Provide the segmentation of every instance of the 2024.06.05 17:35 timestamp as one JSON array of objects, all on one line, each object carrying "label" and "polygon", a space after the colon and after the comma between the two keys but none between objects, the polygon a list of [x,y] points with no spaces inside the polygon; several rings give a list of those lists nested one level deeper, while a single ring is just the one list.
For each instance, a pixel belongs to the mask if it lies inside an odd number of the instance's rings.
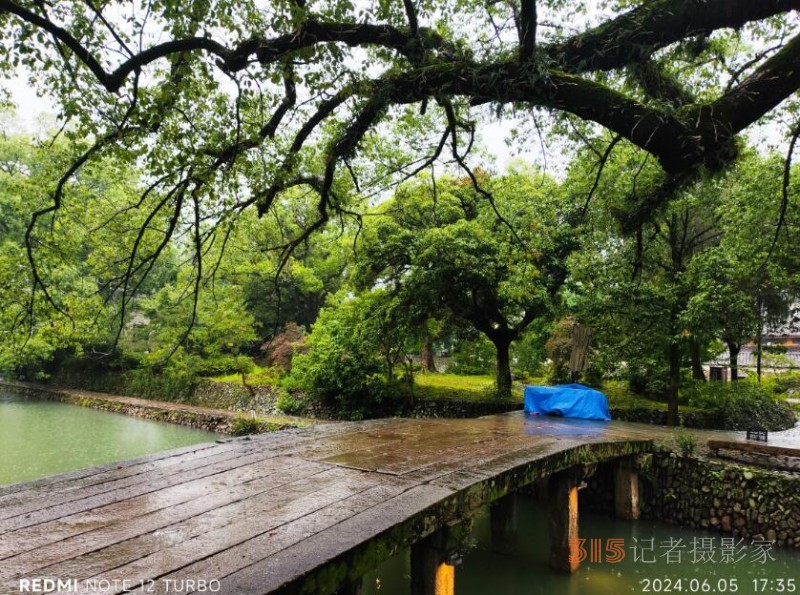
[{"label": "2024.06.05 17:35 timestamp", "polygon": [[703,579],[694,578],[690,579],[680,578],[673,579],[667,578],[641,579],[642,593],[771,593],[794,593],[798,592],[795,578],[757,578],[742,580],[737,578]]}]

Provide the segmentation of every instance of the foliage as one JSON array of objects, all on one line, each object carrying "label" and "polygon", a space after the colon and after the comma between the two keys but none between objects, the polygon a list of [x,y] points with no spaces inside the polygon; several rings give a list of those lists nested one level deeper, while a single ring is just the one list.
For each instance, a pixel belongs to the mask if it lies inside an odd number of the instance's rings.
[{"label": "foliage", "polygon": [[[276,407],[283,412],[292,415],[301,415],[306,413],[309,405],[301,392],[290,390],[284,387],[280,387],[276,399]],[[292,383],[288,382],[289,386],[291,387]]]},{"label": "foliage", "polygon": [[[400,188],[392,200],[382,204],[360,235],[357,267],[353,277],[357,287],[364,289],[378,285],[387,287],[411,326],[419,326],[432,317],[443,320],[452,327],[477,331],[494,344],[496,355],[496,380],[499,394],[509,392],[511,376],[509,347],[529,325],[550,315],[558,303],[558,293],[566,277],[565,257],[574,248],[573,229],[564,213],[558,210],[560,190],[552,180],[531,169],[512,169],[506,175],[493,178],[479,171],[479,179],[444,179],[427,183],[421,180]],[[473,361],[464,363],[471,371],[486,372],[487,368],[476,353]]]},{"label": "foliage", "polygon": [[[714,346],[722,341],[734,355],[744,343],[755,337],[773,308],[792,294],[797,267],[788,237],[770,232],[775,211],[772,205],[781,199],[782,167],[775,158],[763,158],[746,150],[738,167],[725,173],[704,178],[673,193],[670,204],[659,211],[633,235],[620,234],[607,213],[623,208],[629,197],[628,179],[657,175],[657,168],[638,151],[622,143],[607,162],[602,177],[598,179],[596,208],[590,210],[592,226],[582,250],[573,254],[571,292],[578,315],[592,325],[595,338],[606,359],[626,362],[625,372],[635,392],[666,397],[675,422],[683,368],[690,367],[696,379],[701,375],[700,363],[709,359]],[[574,162],[567,185],[579,188],[585,184],[592,156]],[[797,220],[798,212],[788,207],[785,222]]]},{"label": "foliage", "polygon": [[571,381],[570,371],[568,366],[572,350],[572,331],[575,321],[573,317],[566,317],[555,324],[545,346],[545,350],[550,361],[548,379],[551,384],[563,384]]},{"label": "foliage", "polygon": [[341,292],[332,297],[327,305],[321,310],[318,318],[307,338],[308,353],[296,355],[287,388],[301,390],[312,400],[335,406],[337,410],[355,415],[366,415],[384,396],[384,385],[381,337],[382,333],[374,331],[374,326],[382,327],[384,323],[380,313],[385,313],[385,292],[377,290],[354,298]]},{"label": "foliage", "polygon": [[[474,140],[477,116],[548,113],[556,123],[550,129],[566,141],[582,142],[593,129],[604,128],[650,153],[657,175],[642,178],[619,217],[630,230],[670,199],[665,190],[694,179],[703,167],[716,170],[731,164],[737,156],[736,135],[764,117],[793,114],[800,80],[794,69],[798,53],[792,3],[707,0],[702,3],[603,0],[590,14],[582,4],[553,0],[520,4],[466,0],[428,0],[424,2],[278,1],[265,7],[255,0],[179,3],[167,1],[139,0],[123,11],[116,4],[65,0],[54,5],[8,0],[0,11],[1,71],[4,77],[29,73],[32,84],[59,104],[59,126],[72,139],[96,138],[96,145],[75,153],[79,164],[116,156],[141,163],[161,203],[156,212],[170,212],[179,223],[170,227],[176,236],[207,221],[221,221],[219,235],[200,229],[197,266],[206,248],[228,232],[228,224],[248,208],[267,214],[292,189],[304,189],[316,196],[316,213],[302,221],[303,230],[313,230],[332,217],[354,212],[347,192],[353,188],[371,193],[437,161],[445,150],[462,166]],[[531,138],[522,120],[516,136],[528,146]],[[601,156],[607,143],[592,147]]]},{"label": "foliage", "polygon": [[681,428],[675,433],[674,437],[680,454],[685,457],[691,457],[695,452],[697,447],[698,441],[695,435],[685,431]]},{"label": "foliage", "polygon": [[240,436],[259,433],[261,429],[261,421],[256,417],[241,415],[237,415],[231,423],[231,434],[235,436]]},{"label": "foliage", "polygon": [[297,353],[303,353],[307,351],[305,344],[305,329],[293,322],[286,323],[283,332],[272,338],[269,342],[262,345],[261,350],[266,352],[267,361],[271,366],[276,366],[286,372],[291,371],[293,356]]},{"label": "foliage", "polygon": [[464,339],[458,341],[451,357],[451,364],[447,372],[457,375],[480,376],[493,373],[495,366],[495,349],[489,340],[482,336],[478,336],[472,340]]},{"label": "foliage", "polygon": [[[246,383],[251,386],[276,386],[279,381],[279,372],[273,368],[259,366],[254,364],[248,358],[249,365],[245,371],[246,379]],[[237,384],[242,385],[242,372],[238,371],[233,373],[210,377],[209,380],[220,382]],[[242,356],[236,359],[240,359],[244,356]]]},{"label": "foliage", "polygon": [[775,375],[772,379],[772,383],[773,391],[778,394],[782,394],[795,393],[800,391],[800,372],[790,372]]},{"label": "foliage", "polygon": [[721,383],[717,382],[697,383],[686,391],[687,401],[690,405],[714,412],[718,415],[720,427],[736,430],[759,429],[773,431],[788,429],[795,425],[796,419],[792,410],[785,402],[775,399],[768,389],[755,381],[749,379],[734,383]]}]

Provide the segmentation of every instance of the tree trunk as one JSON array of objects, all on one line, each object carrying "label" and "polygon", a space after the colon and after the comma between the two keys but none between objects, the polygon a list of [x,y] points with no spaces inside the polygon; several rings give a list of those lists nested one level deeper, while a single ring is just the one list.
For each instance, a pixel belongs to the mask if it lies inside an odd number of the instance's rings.
[{"label": "tree trunk", "polygon": [[498,397],[508,397],[511,393],[511,384],[512,384],[509,352],[511,340],[504,338],[500,338],[493,341],[497,352],[496,357],[496,384]]},{"label": "tree trunk", "polygon": [[676,343],[671,343],[669,347],[669,382],[667,423],[671,426],[677,426],[679,421],[678,412],[678,404],[680,380],[680,346]]},{"label": "tree trunk", "polygon": [[762,372],[762,354],[763,332],[763,327],[764,323],[763,320],[761,296],[760,293],[757,297],[758,321],[757,346],[757,378],[759,383],[761,382]]},{"label": "tree trunk", "polygon": [[385,355],[386,373],[386,378],[389,383],[393,382],[394,378],[394,367],[392,359],[390,355]]},{"label": "tree trunk", "polygon": [[738,382],[738,356],[741,348],[740,344],[731,342],[727,342],[729,353],[730,372],[731,382]]},{"label": "tree trunk", "polygon": [[691,353],[692,376],[694,380],[706,382],[706,377],[702,367],[702,363],[700,355],[700,344],[693,338],[690,345]]},{"label": "tree trunk", "polygon": [[427,332],[424,337],[420,357],[421,368],[427,372],[436,372],[433,349],[432,340],[429,334]]}]

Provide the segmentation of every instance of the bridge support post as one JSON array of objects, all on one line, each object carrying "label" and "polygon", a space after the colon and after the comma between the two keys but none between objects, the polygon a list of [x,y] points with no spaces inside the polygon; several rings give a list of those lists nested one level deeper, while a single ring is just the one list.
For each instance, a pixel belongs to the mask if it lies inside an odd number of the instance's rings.
[{"label": "bridge support post", "polygon": [[550,544],[550,566],[557,570],[568,572],[575,572],[578,568],[580,563],[578,557],[578,493],[579,485],[582,475],[581,470],[573,468],[550,477],[548,484],[548,497]]},{"label": "bridge support post", "polygon": [[490,505],[491,542],[493,550],[499,553],[505,554],[513,552],[516,548],[517,544],[517,494],[513,492],[497,500]]},{"label": "bridge support post", "polygon": [[635,462],[632,458],[626,458],[617,463],[614,469],[614,487],[615,509],[616,517],[625,520],[634,520],[639,518],[640,514],[640,505],[639,482],[638,471]]},{"label": "bridge support post", "polygon": [[455,591],[455,566],[460,563],[459,546],[468,535],[472,524],[466,522],[443,528],[411,546],[411,592],[417,595],[453,595]]}]

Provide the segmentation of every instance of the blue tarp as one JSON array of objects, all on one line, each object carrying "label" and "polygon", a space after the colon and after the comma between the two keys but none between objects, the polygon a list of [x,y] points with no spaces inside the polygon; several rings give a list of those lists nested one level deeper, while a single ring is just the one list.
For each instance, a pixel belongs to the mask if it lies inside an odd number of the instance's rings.
[{"label": "blue tarp", "polygon": [[526,386],[524,394],[524,406],[525,412],[566,417],[609,421],[610,417],[606,397],[603,393],[580,384],[567,384],[555,386]]}]

